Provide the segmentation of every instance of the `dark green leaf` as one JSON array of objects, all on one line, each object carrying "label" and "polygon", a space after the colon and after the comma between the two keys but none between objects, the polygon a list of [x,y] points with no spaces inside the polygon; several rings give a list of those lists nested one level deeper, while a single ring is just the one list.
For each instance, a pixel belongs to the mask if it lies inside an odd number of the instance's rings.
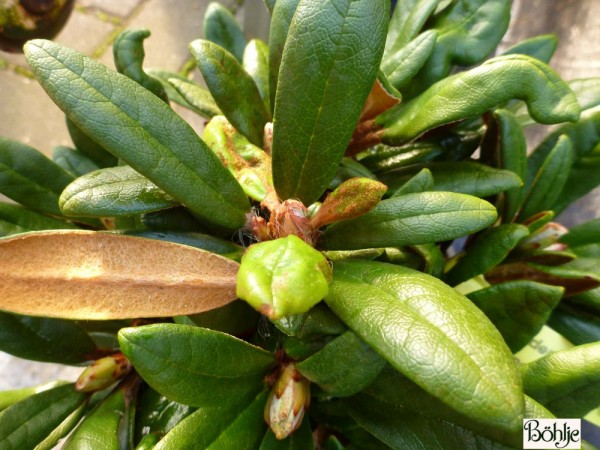
[{"label": "dark green leaf", "polygon": [[6,138],[0,138],[0,192],[15,201],[33,210],[53,215],[62,215],[58,206],[58,198],[64,187],[75,178],[34,148]]},{"label": "dark green leaf", "polygon": [[[252,449],[258,448],[265,432],[266,426],[263,416],[263,411],[267,397],[268,391],[262,391],[257,395],[256,389],[250,391],[251,395],[242,395],[238,392],[231,392],[221,401],[215,401],[199,409],[170,431],[156,446],[154,450],[180,450],[184,449],[227,450]],[[237,391],[248,392],[248,386],[244,386],[242,381],[242,387]]]},{"label": "dark green leaf", "polygon": [[471,302],[459,293],[435,278],[403,267],[368,261],[344,261],[334,263],[334,275],[326,301],[330,308],[357,334],[401,372],[432,395],[463,414],[484,424],[510,431],[520,428],[523,411],[522,394],[518,372],[512,356],[497,330]]},{"label": "dark green leaf", "polygon": [[5,409],[0,416],[0,449],[27,449],[36,447],[40,443],[73,412],[85,401],[85,395],[74,390],[73,384],[66,384],[34,395]]},{"label": "dark green leaf", "polygon": [[559,241],[571,247],[577,247],[589,244],[600,243],[600,218],[597,218],[571,228],[568,233],[560,237]]},{"label": "dark green leaf", "polygon": [[92,139],[83,131],[67,116],[66,121],[68,131],[76,149],[85,155],[100,167],[111,167],[117,165],[118,161],[117,157],[110,153]]},{"label": "dark green leaf", "polygon": [[272,15],[269,34],[269,57],[268,61],[269,73],[269,88],[271,112],[275,105],[275,98],[279,76],[279,72],[285,44],[288,34],[290,25],[300,0],[277,0],[272,11]]},{"label": "dark green leaf", "polygon": [[46,216],[36,212],[14,204],[0,202],[0,236],[4,236],[33,231],[52,229],[74,229],[78,227],[68,222]]},{"label": "dark green leaf", "polygon": [[552,353],[522,367],[524,392],[553,412],[558,417],[581,417],[600,405],[600,341],[589,344],[576,346],[570,349]]},{"label": "dark green leaf", "polygon": [[120,230],[116,233],[127,235],[146,238],[167,241],[190,246],[202,249],[228,257],[235,260],[239,260],[244,250],[243,248],[229,241],[212,236],[207,234],[190,232],[184,232],[164,231],[166,232],[143,230]]},{"label": "dark green leaf", "polygon": [[219,332],[202,328],[171,324],[158,324],[141,327],[122,329],[119,334],[119,340],[122,350],[136,369],[148,384],[163,395],[172,400],[194,406],[217,405],[227,399],[254,393],[260,389],[264,375],[275,362],[272,354],[229,335]]},{"label": "dark green leaf", "polygon": [[438,37],[433,53],[423,68],[415,78],[415,82],[408,94],[411,98],[420,93],[437,81],[449,74],[454,64],[468,66],[480,63],[493,52],[508,28],[511,2],[507,0],[463,0],[450,3],[446,8],[432,17],[428,24],[431,29],[438,31]]},{"label": "dark green leaf", "polygon": [[343,182],[351,178],[358,177],[376,179],[376,176],[368,169],[360,163],[349,157],[344,157],[341,161],[336,174],[332,180],[328,188],[332,190],[338,187]]},{"label": "dark green leaf", "polygon": [[135,421],[136,441],[138,441],[145,435],[155,433],[161,436],[165,434],[185,418],[194,412],[195,408],[172,401],[161,395],[151,388],[147,387],[138,397],[137,412]]},{"label": "dark green leaf", "polygon": [[293,336],[302,339],[312,338],[325,335],[337,335],[346,331],[346,327],[339,319],[325,304],[319,303],[307,312],[302,314],[287,316],[273,322],[282,332],[289,336]]},{"label": "dark green leaf", "polygon": [[558,140],[554,148],[548,155],[535,177],[528,186],[528,190],[521,208],[519,214],[519,219],[526,219],[539,212],[551,209],[553,205],[559,198],[568,179],[575,155],[571,142],[567,136],[563,135]]},{"label": "dark green leaf", "polygon": [[278,440],[270,429],[268,429],[260,445],[260,450],[314,450],[315,448],[310,424],[307,418],[305,418],[300,426],[292,435],[287,438],[282,440]]},{"label": "dark green leaf", "polygon": [[238,62],[242,62],[246,41],[243,31],[235,18],[229,10],[217,2],[211,2],[206,11],[203,22],[204,38],[222,47],[237,58]]},{"label": "dark green leaf", "polygon": [[271,112],[269,86],[269,48],[266,43],[258,39],[253,39],[248,44],[245,49],[243,57],[243,66],[246,71],[253,79],[265,104],[266,110]]},{"label": "dark green leaf", "polygon": [[263,0],[270,14],[274,13],[273,12],[273,10],[277,1],[278,0]]},{"label": "dark green leaf", "polygon": [[141,218],[142,224],[151,230],[157,231],[178,232],[188,232],[207,231],[207,228],[195,219],[188,209],[184,207],[176,207],[168,209],[145,214]]},{"label": "dark green leaf", "polygon": [[[416,167],[417,163],[422,163],[436,159],[444,154],[444,148],[437,142],[420,141],[399,147],[389,147],[381,146],[376,153],[363,158],[360,162],[376,173],[385,172],[395,169],[413,165]],[[389,182],[386,177],[387,173],[383,173],[381,179]],[[397,178],[396,172],[391,172],[390,177]],[[395,183],[388,183],[393,187]]]},{"label": "dark green leaf", "polygon": [[62,146],[58,146],[53,149],[52,159],[57,164],[73,176],[78,177],[94,170],[98,170],[100,167],[84,154],[78,150]]},{"label": "dark green leaf", "polygon": [[169,79],[173,79],[199,87],[199,85],[181,74],[177,72],[166,71],[164,70],[148,69],[147,73],[157,79],[161,82],[170,101],[192,110],[194,109],[186,100],[182,95],[177,92],[173,85],[169,83]]},{"label": "dark green leaf", "polygon": [[425,168],[430,169],[434,182],[433,190],[438,191],[454,192],[467,194],[482,198],[491,196],[515,187],[519,187],[522,183],[519,177],[510,171],[497,169],[479,163],[468,161],[460,162],[438,162],[430,163],[413,168],[409,167],[403,170],[395,171],[394,174],[408,174],[412,175]]},{"label": "dark green leaf", "polygon": [[68,216],[107,217],[126,216],[170,208],[180,203],[159,188],[145,177],[127,165],[102,169],[87,174],[77,179],[65,188],[58,202],[62,212]]},{"label": "dark green leaf", "polygon": [[573,344],[578,345],[600,341],[600,319],[598,315],[570,305],[563,304],[554,310],[548,322],[549,326],[563,336]]},{"label": "dark green leaf", "polygon": [[216,103],[231,124],[251,142],[262,149],[263,141],[264,126],[270,119],[270,114],[266,109],[257,87],[252,78],[235,58],[223,48],[209,41],[203,40],[195,40],[190,45],[190,49],[197,62],[204,79]]},{"label": "dark green leaf", "polygon": [[425,23],[440,2],[440,0],[404,0],[397,3],[395,7],[390,21],[385,48],[385,59],[389,54],[399,50],[404,47],[417,36]]},{"label": "dark green leaf", "polygon": [[490,270],[503,261],[522,239],[529,235],[529,231],[526,226],[518,224],[503,224],[496,227],[487,229],[482,233],[470,244],[465,253],[458,261],[448,272],[444,278],[447,283],[453,286]]},{"label": "dark green leaf", "polygon": [[521,41],[508,49],[503,53],[504,55],[513,54],[521,54],[533,57],[547,64],[549,63],[556,49],[558,42],[557,36],[553,34],[544,34]]},{"label": "dark green leaf", "polygon": [[187,316],[194,325],[234,335],[243,335],[254,330],[256,328],[261,316],[250,307],[247,303],[240,300],[237,300],[227,305],[199,314]]},{"label": "dark green leaf", "polygon": [[336,397],[344,397],[353,395],[359,392],[371,383],[378,375],[385,365],[385,360],[382,358],[353,332],[347,331],[332,341],[319,351],[307,359],[297,364],[298,370],[307,378],[329,394]]},{"label": "dark green leaf", "polygon": [[392,197],[396,197],[408,194],[424,192],[433,190],[434,184],[434,180],[432,174],[430,170],[426,168],[422,169],[410,178],[403,184],[393,193]]},{"label": "dark green leaf", "polygon": [[168,78],[168,82],[189,108],[206,118],[210,118],[222,114],[209,91],[194,83],[188,80],[182,80],[178,78]]},{"label": "dark green leaf", "polygon": [[[325,246],[329,249],[354,249],[384,247],[395,247],[444,241],[470,234],[492,224],[497,217],[495,208],[490,204],[474,197],[461,194],[442,192],[425,192],[405,195],[384,200],[374,209],[361,217],[344,221],[331,225],[324,234]],[[452,227],[447,226],[451,223]]]},{"label": "dark green leaf", "polygon": [[43,318],[24,316],[0,312],[0,350],[22,358],[38,361],[71,364],[80,363],[92,359],[96,346],[84,329],[75,322],[71,321],[48,318]]},{"label": "dark green leaf", "polygon": [[381,67],[389,82],[395,89],[400,90],[415,76],[432,53],[436,42],[437,32],[433,30],[422,33],[406,45],[385,58]]},{"label": "dark green leaf", "polygon": [[516,353],[531,341],[547,321],[551,313],[562,297],[564,289],[531,281],[524,280],[503,283],[470,293],[466,296],[480,308],[498,329],[512,352]]},{"label": "dark green leaf", "polygon": [[122,444],[127,443],[128,439],[124,425],[128,415],[128,410],[131,406],[131,399],[127,397],[123,387],[119,387],[99,403],[83,420],[64,444],[63,449],[68,450],[92,449],[97,450],[121,450]]},{"label": "dark green leaf", "polygon": [[[243,226],[249,204],[240,186],[218,159],[198,137],[192,128],[175,114],[165,103],[125,76],[110,71],[100,64],[73,50],[67,49],[49,41],[29,41],[26,52],[28,60],[40,83],[52,98],[83,131],[186,206],[198,217],[209,223],[231,229]],[[138,107],[141,102],[144,106],[143,110]]]},{"label": "dark green leaf", "polygon": [[557,123],[567,121],[576,121],[579,117],[580,109],[575,96],[554,71],[538,60],[522,55],[508,55],[494,58],[487,61],[479,67],[454,75],[436,83],[420,96],[389,111],[380,116],[377,121],[383,128],[382,141],[387,144],[397,145],[405,143],[436,127],[467,118],[480,115],[486,111],[511,99],[518,98],[527,101],[531,116],[540,123]]},{"label": "dark green leaf", "polygon": [[117,36],[113,44],[113,51],[115,66],[118,72],[123,74],[147,89],[165,102],[168,102],[168,98],[162,83],[157,79],[147,74],[143,69],[143,62],[145,55],[143,45],[143,41],[151,35],[150,31],[146,29],[133,29],[124,31]]},{"label": "dark green leaf", "polygon": [[319,198],[335,175],[340,161],[351,138],[365,102],[377,77],[379,63],[383,50],[389,11],[389,2],[385,0],[340,0],[325,3],[301,1],[292,20],[281,63],[275,103],[272,156],[274,181],[277,192],[282,199],[296,198],[309,205]]}]

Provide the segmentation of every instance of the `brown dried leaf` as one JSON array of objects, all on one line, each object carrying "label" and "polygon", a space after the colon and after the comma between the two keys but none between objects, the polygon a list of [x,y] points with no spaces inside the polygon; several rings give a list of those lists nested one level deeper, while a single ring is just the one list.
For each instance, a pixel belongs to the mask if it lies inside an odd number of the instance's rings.
[{"label": "brown dried leaf", "polygon": [[0,309],[30,315],[95,320],[143,317],[161,317],[192,314],[217,308],[236,299],[235,288],[238,263],[203,250],[168,242],[92,231],[64,231],[27,233],[0,240]]}]

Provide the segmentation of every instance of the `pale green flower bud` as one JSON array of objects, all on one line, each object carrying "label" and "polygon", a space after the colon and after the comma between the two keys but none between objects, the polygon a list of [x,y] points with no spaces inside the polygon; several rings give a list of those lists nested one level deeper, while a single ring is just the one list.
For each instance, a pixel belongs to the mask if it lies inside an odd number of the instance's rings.
[{"label": "pale green flower bud", "polygon": [[117,381],[125,376],[129,372],[131,365],[124,355],[120,354],[110,356],[99,359],[83,370],[75,385],[76,389],[81,392],[94,392],[102,390],[110,386]]},{"label": "pale green flower bud", "polygon": [[273,388],[265,407],[264,413],[266,421],[275,435],[277,439],[284,439],[290,435],[301,425],[304,414],[310,403],[310,382],[300,374],[293,363],[286,366],[281,373],[276,383]]}]

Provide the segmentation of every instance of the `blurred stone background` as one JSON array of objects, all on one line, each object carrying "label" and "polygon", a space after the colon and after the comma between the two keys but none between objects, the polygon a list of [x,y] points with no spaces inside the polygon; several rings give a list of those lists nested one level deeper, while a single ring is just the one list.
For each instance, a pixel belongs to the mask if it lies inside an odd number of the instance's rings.
[{"label": "blurred stone background", "polygon": [[[187,43],[202,36],[202,19],[209,0],[78,0],[68,24],[55,40],[65,45],[79,50],[113,68],[111,43],[117,34],[127,28],[145,27],[152,31],[152,36],[145,41],[146,58],[145,67],[179,71],[190,58]],[[556,33],[560,39],[558,49],[551,65],[566,79],[600,76],[600,0],[514,0],[511,27],[502,45],[506,48],[526,38],[541,34]],[[62,113],[52,102],[32,78],[22,55],[0,52],[0,134],[26,143],[49,155],[56,145],[71,145]],[[38,363],[33,364],[0,352],[0,390],[38,384],[55,379],[74,379],[82,369]],[[267,40],[268,14],[261,0],[221,0],[222,4],[236,10],[236,15],[245,28],[248,38],[259,37]],[[568,210],[560,220],[568,226],[600,215],[600,188]],[[202,128],[202,120],[186,110],[176,110],[198,130]]]}]

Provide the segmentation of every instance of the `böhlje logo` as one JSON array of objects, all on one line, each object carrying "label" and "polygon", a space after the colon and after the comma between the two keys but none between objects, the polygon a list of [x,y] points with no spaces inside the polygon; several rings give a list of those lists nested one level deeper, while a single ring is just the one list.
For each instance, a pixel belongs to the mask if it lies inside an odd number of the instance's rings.
[{"label": "b\u00f6hlje logo", "polygon": [[523,449],[581,449],[581,419],[526,419],[523,420]]}]

